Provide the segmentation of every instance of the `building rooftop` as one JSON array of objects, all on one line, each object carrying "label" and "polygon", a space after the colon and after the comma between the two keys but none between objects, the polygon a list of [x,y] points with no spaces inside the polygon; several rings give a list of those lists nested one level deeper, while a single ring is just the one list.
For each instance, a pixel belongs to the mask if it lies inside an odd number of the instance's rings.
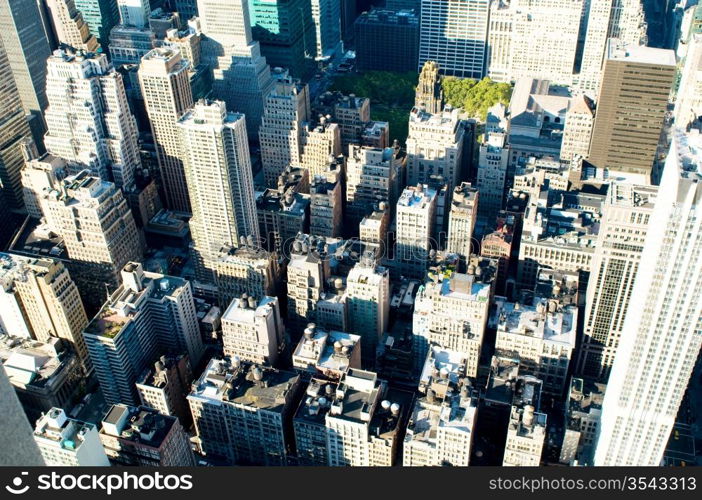
[{"label": "building rooftop", "polygon": [[60,408],[52,408],[37,421],[34,433],[35,438],[44,441],[52,442],[63,449],[77,451],[84,441],[86,434],[95,429],[95,425],[68,418],[64,410]]},{"label": "building rooftop", "polygon": [[484,395],[485,400],[507,406],[516,405],[520,406],[531,405],[538,409],[541,401],[541,393],[543,384],[541,380],[531,375],[519,375],[520,363],[518,359],[500,355],[492,356],[490,373]]},{"label": "building rooftop", "polygon": [[607,48],[607,59],[622,60],[629,62],[655,65],[662,66],[676,66],[675,52],[673,50],[657,48],[627,43],[619,39],[613,38],[609,40]]},{"label": "building rooftop", "polygon": [[227,403],[249,407],[275,412],[282,412],[287,399],[299,380],[299,375],[292,372],[261,366],[234,358],[225,357],[221,359],[215,358],[211,359],[202,375],[194,382],[192,390],[188,398],[201,400],[215,404]]},{"label": "building rooftop", "polygon": [[426,209],[433,201],[436,197],[437,193],[436,189],[427,185],[420,185],[416,186],[408,187],[403,190],[397,203],[398,207],[400,206],[405,207],[422,210]]},{"label": "building rooftop", "polygon": [[696,123],[690,130],[686,132],[678,128],[674,129],[670,155],[676,155],[680,171],[682,177],[698,180],[702,179],[702,133],[700,129],[702,128],[702,123]]},{"label": "building rooftop", "polygon": [[346,373],[353,363],[354,350],[358,350],[361,336],[337,331],[328,331],[317,328],[314,324],[309,323],[293,354],[293,364],[296,368],[308,370],[317,370],[324,374],[337,374]]},{"label": "building rooftop", "polygon": [[282,212],[297,217],[303,217],[310,204],[309,196],[294,191],[290,189],[286,190],[283,195],[276,189],[269,188],[262,193],[257,193],[256,202],[257,210],[269,212]]},{"label": "building rooftop", "polygon": [[161,414],[156,410],[144,406],[138,407],[132,407],[121,404],[111,406],[103,418],[100,433],[112,436],[153,448],[160,448],[166,438],[177,421],[176,417]]},{"label": "building rooftop", "polygon": [[277,298],[273,297],[265,296],[258,300],[253,297],[247,297],[243,296],[240,298],[234,298],[229,305],[221,318],[223,322],[227,322],[248,323],[253,324],[256,317],[267,317],[270,313],[277,302]]},{"label": "building rooftop", "polygon": [[543,439],[546,433],[547,415],[543,413],[536,412],[534,406],[527,405],[523,407],[513,406],[512,409],[509,422],[509,430],[515,431],[518,436],[526,438]]},{"label": "building rooftop", "polygon": [[518,335],[522,335],[542,339],[547,342],[575,348],[577,323],[577,307],[570,305],[563,307],[555,300],[549,300],[538,297],[534,299],[534,305],[526,305],[518,303],[507,302],[503,297],[495,297],[496,310],[492,322],[496,327],[498,331]]},{"label": "building rooftop", "polygon": [[22,386],[33,386],[38,387],[51,386],[52,378],[60,374],[76,356],[67,348],[62,340],[58,338],[53,338],[47,343],[40,342],[33,339],[0,334],[0,362],[4,368],[7,375],[13,385]]}]

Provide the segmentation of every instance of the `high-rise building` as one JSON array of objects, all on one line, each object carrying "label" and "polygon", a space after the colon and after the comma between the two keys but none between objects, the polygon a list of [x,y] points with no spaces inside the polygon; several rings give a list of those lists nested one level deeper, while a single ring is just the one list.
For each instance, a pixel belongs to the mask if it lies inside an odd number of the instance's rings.
[{"label": "high-rise building", "polygon": [[136,383],[136,387],[142,404],[156,410],[161,414],[178,417],[182,425],[188,428],[192,420],[186,397],[189,393],[191,384],[194,378],[188,354],[182,353],[174,355],[163,355],[154,363],[153,368],[147,368],[140,376]]},{"label": "high-rise building", "polygon": [[322,61],[327,61],[335,55],[342,49],[341,30],[341,11],[340,0],[311,0],[311,12],[315,35],[316,47],[315,59]]},{"label": "high-rise building", "polygon": [[256,198],[256,205],[261,237],[269,251],[274,251],[282,255],[287,255],[294,240],[299,233],[308,233],[309,221],[309,211],[310,199],[308,195],[297,192],[295,186],[286,186],[283,182],[278,189],[267,189]]},{"label": "high-rise building", "polygon": [[69,163],[72,173],[87,169],[102,180],[114,182],[117,186],[126,190],[134,186],[135,171],[141,168],[136,121],[130,110],[121,74],[115,71],[104,54],[87,53],[65,48],[56,51],[47,61],[47,95],[49,105],[45,114],[48,129],[44,142],[49,152],[64,159]]},{"label": "high-rise building", "polygon": [[443,108],[443,93],[441,85],[441,78],[439,74],[439,65],[434,61],[426,61],[421,69],[415,94],[415,107],[428,113],[433,114],[438,114],[442,112]]},{"label": "high-rise building", "polygon": [[248,0],[253,39],[259,42],[262,54],[272,67],[286,67],[294,77],[306,80],[315,68],[316,49],[315,26],[312,16],[310,0]]},{"label": "high-rise building", "polygon": [[324,176],[316,176],[311,180],[310,189],[310,233],[315,235],[327,237],[337,237],[341,235],[342,229],[342,214],[343,192],[342,181],[339,170],[331,170]]},{"label": "high-rise building", "polygon": [[153,408],[128,406],[123,404],[116,404],[111,406],[103,418],[99,438],[106,454],[112,464],[119,466],[166,467],[193,467],[197,464],[190,446],[189,437],[176,417],[161,414]]},{"label": "high-rise building", "polygon": [[546,436],[547,415],[536,411],[533,405],[528,405],[521,407],[513,405],[511,411],[502,466],[518,466],[523,467],[540,465]]},{"label": "high-rise building", "polygon": [[473,234],[477,218],[477,211],[479,203],[479,191],[467,182],[463,182],[460,186],[456,186],[453,193],[449,215],[448,230],[447,251],[458,254],[465,258],[470,257],[473,246]]},{"label": "high-rise building", "polygon": [[300,164],[300,158],[302,151],[303,123],[309,119],[310,109],[310,103],[307,85],[303,85],[286,74],[276,74],[275,88],[266,98],[259,135],[259,141],[261,152],[261,160],[266,186],[274,187],[280,175],[288,166]]},{"label": "high-rise building", "polygon": [[159,353],[187,353],[194,365],[198,363],[203,353],[203,344],[197,321],[195,307],[190,283],[181,278],[143,271],[141,264],[129,262],[122,271],[123,284],[114,292],[85,329],[83,333],[97,377],[107,402],[113,404],[120,403],[137,404],[141,401],[135,384],[146,369],[150,367]]},{"label": "high-rise building", "polygon": [[47,466],[109,466],[109,461],[101,444],[97,427],[93,424],[79,421],[68,417],[62,408],[53,408],[37,421],[34,433],[34,438]]},{"label": "high-rise building", "polygon": [[678,126],[682,126],[702,115],[702,33],[695,33],[690,39],[684,61],[677,93],[677,99],[675,105],[675,121]]},{"label": "high-rise building", "polygon": [[584,0],[513,0],[509,2],[497,0],[490,7],[490,27],[487,37],[487,73],[493,80],[505,82],[515,81],[525,77],[550,80],[553,84],[570,85],[575,67],[581,15]]},{"label": "high-rise building", "polygon": [[11,66],[3,39],[0,40],[0,183],[2,192],[8,207],[14,210],[20,209],[24,206],[22,192],[21,171],[23,163],[22,144],[31,138],[31,132],[13,74],[14,70]]},{"label": "high-rise building", "polygon": [[361,337],[362,356],[363,366],[374,366],[376,346],[388,327],[390,305],[390,277],[388,268],[376,265],[372,259],[364,259],[353,267],[347,276],[345,293],[349,326],[349,331]]},{"label": "high-rise building", "polygon": [[477,376],[481,350],[486,326],[488,321],[488,311],[493,292],[492,285],[487,276],[481,276],[452,273],[449,277],[435,276],[421,287],[416,297],[413,321],[416,363],[420,366],[433,344],[460,353],[465,357],[466,375],[472,377]]},{"label": "high-rise building", "polygon": [[120,19],[117,4],[114,0],[75,0],[76,7],[81,13],[90,30],[91,34],[98,39],[101,46],[107,47],[110,33],[113,27],[118,24]]},{"label": "high-rise building", "polygon": [[44,120],[41,114],[47,107],[46,84],[46,60],[51,54],[50,46],[43,25],[37,2],[22,0],[1,0],[0,5],[0,30],[4,47],[25,113],[31,115],[30,124],[36,142],[41,145],[41,138],[45,130]]},{"label": "high-rise building", "polygon": [[150,0],[116,0],[120,17],[121,24],[133,26],[140,28],[149,27],[149,18],[151,14]]},{"label": "high-rise building", "polygon": [[605,384],[592,382],[588,379],[572,377],[570,388],[565,405],[566,411],[566,426],[559,462],[570,465],[588,465],[592,463],[593,447],[595,443],[601,416],[603,399],[606,388]]},{"label": "high-rise building", "polygon": [[356,68],[361,71],[379,71],[412,72],[416,71],[417,67],[419,36],[419,13],[412,11],[373,10],[362,13],[356,20],[354,24],[354,33],[356,60]]},{"label": "high-rise building", "polygon": [[399,148],[373,148],[350,145],[346,168],[347,173],[346,188],[346,204],[344,216],[352,223],[358,223],[365,217],[371,215],[379,203],[384,202],[394,204],[399,197],[404,170],[405,157]]},{"label": "high-rise building", "polygon": [[651,215],[637,275],[631,294],[641,306],[627,311],[603,404],[601,427],[597,442],[594,461],[595,465],[659,465],[700,350],[699,319],[702,312],[699,290],[702,285],[702,260],[697,257],[702,247],[701,211],[702,179],[702,135],[697,127],[688,132],[675,128],[655,205]]},{"label": "high-rise building", "polygon": [[77,50],[83,50],[89,52],[96,52],[100,50],[100,46],[95,36],[90,33],[90,28],[83,18],[81,12],[77,10],[74,0],[46,0],[46,5],[51,17],[51,22],[54,34],[58,42],[66,44]]},{"label": "high-rise building", "polygon": [[577,156],[584,158],[588,157],[595,115],[595,107],[593,101],[585,95],[580,95],[575,97],[570,101],[566,116],[566,121],[564,125],[560,156],[561,161],[570,163]]},{"label": "high-rise building", "polygon": [[360,97],[353,95],[343,96],[334,103],[333,110],[333,120],[339,125],[341,138],[342,150],[343,154],[347,152],[350,144],[360,144],[363,133],[367,124],[370,120],[370,99],[365,97]]},{"label": "high-rise building", "polygon": [[299,374],[257,365],[226,357],[222,359],[213,358],[201,376],[193,385],[192,391],[188,398],[197,433],[198,446],[205,455],[218,457],[235,464],[247,465],[287,465],[288,451],[293,446],[292,421],[301,383]]},{"label": "high-rise building", "polygon": [[203,59],[213,68],[213,80],[212,89],[213,97],[224,101],[228,110],[245,115],[248,135],[250,139],[257,139],[263,113],[265,100],[275,85],[265,58],[261,54],[259,43],[252,39],[248,0],[198,0],[199,17],[204,38],[202,43]]},{"label": "high-rise building", "polygon": [[420,395],[415,402],[413,411],[409,421],[403,447],[403,466],[468,466],[470,462],[477,412],[477,399],[473,393],[471,383],[466,377],[466,366],[468,361],[465,354],[441,348],[433,345],[429,350],[421,371],[418,391]]},{"label": "high-rise building", "polygon": [[301,166],[308,170],[310,179],[327,171],[330,164],[342,153],[341,130],[338,124],[327,121],[323,116],[316,126],[306,125],[303,131],[303,147],[301,157]]},{"label": "high-rise building", "polygon": [[437,114],[433,114],[413,107],[409,120],[409,133],[406,144],[407,156],[407,184],[429,183],[432,178],[440,178],[452,188],[458,185],[462,174],[461,170],[463,158],[463,144],[465,131],[458,117],[458,109],[447,109]]},{"label": "high-rise building", "polygon": [[180,136],[176,123],[193,104],[191,87],[188,75],[189,64],[184,60],[179,52],[171,49],[162,48],[152,50],[143,57],[140,64],[139,73],[140,86],[152,132],[160,174],[160,181],[167,206],[174,211],[191,212],[190,202],[183,164],[183,158],[180,151]]},{"label": "high-rise building", "polygon": [[436,189],[418,183],[418,185],[407,187],[400,196],[396,207],[396,239],[395,256],[400,273],[407,277],[424,279],[429,259],[429,253],[432,248],[432,240],[436,218],[437,196]]},{"label": "high-rise building", "polygon": [[142,256],[141,244],[133,217],[121,192],[112,183],[90,176],[86,170],[79,174],[64,179],[59,188],[47,193],[47,203],[48,211],[45,215],[53,231],[62,237],[69,258],[68,267],[88,310],[99,308],[108,289],[113,290],[119,285],[121,268],[129,261],[140,261]]},{"label": "high-rise building", "polygon": [[179,120],[183,160],[193,216],[190,223],[196,259],[196,274],[200,280],[213,281],[213,273],[220,249],[225,245],[237,246],[242,238],[252,237],[254,242],[260,241],[253,187],[253,175],[251,167],[244,115],[227,111],[224,101],[200,101]]},{"label": "high-rise building", "polygon": [[420,70],[426,61],[437,61],[443,74],[455,76],[480,79],[486,74],[486,45],[488,34],[489,0],[422,0],[421,4],[418,70]]},{"label": "high-rise building", "polygon": [[616,355],[639,267],[651,216],[657,195],[657,187],[613,182],[609,186],[601,221],[587,288],[583,339],[576,373],[606,383]]},{"label": "high-rise building", "polygon": [[285,340],[285,331],[281,316],[278,298],[266,296],[258,299],[243,294],[240,298],[235,298],[221,317],[223,352],[225,356],[236,357],[242,360],[269,366],[276,366],[279,352],[283,349]]},{"label": "high-rise building", "polygon": [[277,254],[269,252],[257,246],[250,246],[248,244],[240,247],[224,246],[215,264],[215,278],[219,295],[219,304],[224,308],[228,306],[234,298],[247,294],[257,299],[267,296],[275,296],[278,271],[278,259]]},{"label": "high-rise building", "polygon": [[627,44],[617,39],[611,39],[608,43],[589,153],[588,161],[599,168],[650,176],[665,116],[676,67],[674,51]]},{"label": "high-rise building", "polygon": [[327,331],[317,327],[316,323],[309,323],[304,332],[292,355],[292,362],[294,368],[312,373],[330,380],[339,380],[351,369],[361,369],[361,336],[332,330]]},{"label": "high-rise building", "polygon": [[116,68],[135,67],[131,65],[138,65],[142,57],[157,46],[156,34],[147,26],[143,27],[123,24],[119,24],[111,30],[109,40],[109,48],[110,60]]},{"label": "high-rise building", "polygon": [[26,326],[21,331],[6,327],[13,323],[8,317],[13,314],[13,309],[9,305],[0,312],[0,323],[9,334],[18,335],[25,330],[31,337],[43,342],[49,342],[52,337],[63,338],[73,348],[82,362],[89,368],[88,352],[81,333],[88,321],[78,289],[61,261],[48,258],[39,259],[9,254],[0,253],[2,288],[0,294],[7,295],[3,301],[10,300],[9,294],[19,306]]},{"label": "high-rise building", "polygon": [[80,386],[86,376],[79,359],[71,347],[61,339],[53,338],[45,342],[38,342],[33,339],[0,334],[0,360],[30,423],[35,421],[54,407],[60,408],[71,407],[74,400],[78,397]]}]

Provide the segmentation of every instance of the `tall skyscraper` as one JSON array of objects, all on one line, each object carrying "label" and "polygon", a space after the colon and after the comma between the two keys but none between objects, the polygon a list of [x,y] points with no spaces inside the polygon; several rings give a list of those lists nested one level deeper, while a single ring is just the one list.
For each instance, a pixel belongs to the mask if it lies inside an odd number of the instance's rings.
[{"label": "tall skyscraper", "polygon": [[188,73],[189,63],[182,58],[180,52],[169,48],[157,48],[149,52],[142,58],[138,72],[141,90],[149,120],[156,150],[161,186],[164,193],[167,206],[172,210],[184,212],[191,212],[190,202],[183,164],[183,159],[180,152],[180,135],[176,125],[179,120],[193,104],[192,92]]},{"label": "tall skyscraper", "polygon": [[21,171],[23,164],[22,143],[31,137],[31,133],[18,91],[3,40],[0,37],[0,181],[3,197],[11,209],[21,209],[24,205],[22,192]]},{"label": "tall skyscraper", "polygon": [[66,160],[73,174],[85,169],[102,180],[114,182],[118,187],[128,190],[134,185],[135,170],[141,168],[136,121],[130,110],[121,74],[115,71],[105,54],[94,54],[65,48],[56,51],[47,61],[47,93],[49,104],[45,114],[48,130],[44,140],[47,150],[53,154]]},{"label": "tall skyscraper", "polygon": [[439,65],[434,61],[426,61],[421,69],[415,94],[415,107],[428,113],[433,114],[437,114],[443,112],[443,93],[441,85],[441,78],[439,74]]},{"label": "tall skyscraper", "polygon": [[50,192],[47,196],[48,211],[45,215],[52,229],[63,238],[69,258],[68,266],[88,309],[100,308],[106,294],[106,289],[114,290],[120,282],[120,271],[128,261],[141,261],[142,255],[141,245],[134,220],[123,195],[112,183],[90,176],[86,170],[62,181],[60,187]]},{"label": "tall skyscraper", "polygon": [[657,187],[614,182],[609,187],[601,221],[587,289],[583,340],[576,373],[606,383],[622,336],[624,323],[632,296],[633,287],[638,273],[646,236],[657,193]]},{"label": "tall skyscraper", "polygon": [[398,11],[373,9],[360,15],[354,25],[354,34],[357,68],[361,71],[386,71],[403,72],[416,71],[417,65],[419,37],[419,13],[411,11]]},{"label": "tall skyscraper", "polygon": [[77,10],[74,0],[46,0],[46,5],[50,14],[52,27],[58,43],[64,43],[78,50],[84,50],[90,52],[97,52],[100,48],[97,38],[91,34],[88,25],[83,18],[82,14]]},{"label": "tall skyscraper", "polygon": [[270,187],[276,186],[279,176],[287,167],[299,165],[302,151],[303,133],[303,122],[308,121],[310,113],[310,103],[307,85],[293,79],[285,73],[276,76],[276,86],[266,99],[262,121],[259,131],[259,142],[261,150],[261,161],[266,185]]},{"label": "tall skyscraper", "polygon": [[151,12],[150,0],[116,0],[119,12],[121,24],[143,28],[149,26],[149,19]]},{"label": "tall skyscraper", "polygon": [[121,271],[123,283],[108,299],[98,313],[85,328],[84,336],[97,377],[107,402],[113,404],[122,403],[136,405],[141,401],[136,385],[141,374],[152,365],[159,353],[181,354],[186,352],[195,366],[203,355],[203,346],[196,315],[190,282],[181,278],[143,271],[142,265],[131,261]]},{"label": "tall skyscraper", "polygon": [[279,351],[284,345],[284,327],[281,317],[278,299],[274,297],[263,297],[259,300],[245,294],[233,300],[222,317],[222,339],[224,355],[232,357],[237,356],[243,360],[271,366],[275,366],[277,362]]},{"label": "tall skyscraper", "polygon": [[115,0],[75,0],[76,7],[82,14],[85,21],[89,26],[91,34],[97,38],[101,46],[106,47],[108,43],[110,32],[115,25],[119,23],[119,11]]},{"label": "tall skyscraper", "polygon": [[23,0],[1,0],[0,5],[0,31],[11,69],[19,92],[22,105],[26,114],[31,114],[30,124],[36,142],[41,144],[41,138],[45,129],[42,113],[47,106],[46,85],[46,59],[50,56],[51,51],[36,2]]},{"label": "tall skyscraper", "polygon": [[406,188],[399,198],[396,209],[396,242],[395,257],[400,271],[404,276],[419,279],[424,279],[429,257],[429,253],[432,248],[432,238],[435,226],[437,205],[437,190],[422,184]]},{"label": "tall skyscraper", "polygon": [[311,0],[311,14],[315,29],[316,55],[316,60],[328,60],[341,50],[342,46],[341,35],[341,11],[340,0]]},{"label": "tall skyscraper", "polygon": [[438,63],[442,72],[447,75],[481,79],[486,73],[485,61],[488,30],[489,0],[421,0],[421,7],[418,70],[421,70],[425,62],[430,60]]},{"label": "tall skyscraper", "polygon": [[212,89],[213,97],[224,101],[228,110],[245,115],[248,136],[256,141],[261,121],[266,97],[272,91],[274,84],[269,67],[261,52],[258,42],[252,39],[248,0],[197,0],[202,32],[205,36],[202,43],[204,60],[210,64],[213,69],[213,80]]},{"label": "tall skyscraper", "polygon": [[[81,333],[88,321],[76,284],[61,261],[46,258],[38,259],[8,254],[0,253],[1,275],[3,288],[0,292],[3,296],[2,300],[5,305],[0,313],[0,324],[7,326],[6,318],[14,313],[13,309],[7,301],[13,299],[22,312],[21,320],[25,325],[26,331],[34,338],[46,343],[53,337],[61,338],[67,341],[78,355],[85,367],[89,368],[88,353]],[[14,327],[6,328],[11,335],[19,335],[21,331]]]},{"label": "tall skyscraper", "polygon": [[648,230],[632,295],[640,304],[638,308],[628,310],[622,329],[619,345],[603,402],[602,418],[594,458],[595,465],[619,465],[654,466],[660,464],[684,394],[700,351],[702,337],[699,333],[702,302],[699,291],[702,286],[702,260],[698,257],[702,249],[702,136],[698,127],[687,133],[682,129],[675,129],[654,208],[651,214]]},{"label": "tall skyscraper", "polygon": [[109,462],[99,438],[98,430],[94,424],[76,420],[68,417],[62,408],[53,408],[37,421],[34,433],[34,438],[43,456],[47,466],[109,466]]},{"label": "tall skyscraper", "polygon": [[678,126],[682,126],[702,115],[702,33],[695,33],[689,40],[680,79],[675,106],[675,121]]},{"label": "tall skyscraper", "polygon": [[627,44],[612,38],[608,43],[589,153],[588,161],[601,168],[650,176],[661,132],[676,68],[674,51]]},{"label": "tall skyscraper", "polygon": [[253,188],[253,180],[244,115],[227,111],[224,101],[200,101],[177,122],[181,133],[182,155],[193,215],[190,223],[196,259],[196,272],[199,279],[213,281],[213,273],[221,248],[226,245],[237,246],[242,239],[252,238],[254,243],[259,241],[259,232]]},{"label": "tall skyscraper", "polygon": [[[464,181],[461,185],[454,188],[449,215],[447,248],[447,251],[458,254],[465,258],[469,257],[473,248],[473,234],[477,218],[477,211],[479,203],[479,191],[468,183]],[[476,243],[475,247],[477,251],[478,246]]]}]

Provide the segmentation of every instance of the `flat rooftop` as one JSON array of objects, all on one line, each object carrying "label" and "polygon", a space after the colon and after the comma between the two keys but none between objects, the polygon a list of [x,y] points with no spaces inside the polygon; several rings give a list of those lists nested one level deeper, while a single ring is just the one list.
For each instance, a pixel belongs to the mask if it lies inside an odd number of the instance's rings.
[{"label": "flat rooftop", "polygon": [[538,298],[534,299],[535,305],[527,305],[509,302],[497,297],[495,301],[497,308],[495,313],[497,332],[505,332],[510,334],[521,335],[542,339],[547,342],[575,348],[577,321],[577,308],[573,306],[560,307],[556,310],[550,310],[551,304],[556,302]]}]

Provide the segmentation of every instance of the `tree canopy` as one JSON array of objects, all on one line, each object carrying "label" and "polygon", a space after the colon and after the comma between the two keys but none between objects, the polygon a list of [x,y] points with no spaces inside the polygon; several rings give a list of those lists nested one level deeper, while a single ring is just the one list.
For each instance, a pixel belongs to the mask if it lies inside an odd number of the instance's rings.
[{"label": "tree canopy", "polygon": [[442,88],[444,95],[444,101],[454,107],[461,108],[468,114],[477,118],[483,121],[486,119],[488,109],[499,101],[508,106],[512,91],[511,85],[506,83],[497,83],[486,77],[479,81],[472,79],[461,79],[456,77],[449,76],[442,78]]}]

